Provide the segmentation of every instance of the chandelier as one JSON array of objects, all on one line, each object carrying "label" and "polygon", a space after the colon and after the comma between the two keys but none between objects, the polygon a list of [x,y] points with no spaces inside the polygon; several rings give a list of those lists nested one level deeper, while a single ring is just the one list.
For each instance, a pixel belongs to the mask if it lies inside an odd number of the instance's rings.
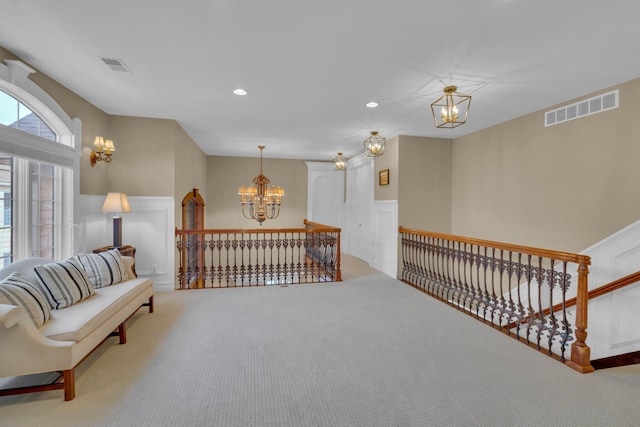
[{"label": "chandelier", "polygon": [[266,146],[257,146],[260,150],[260,173],[252,180],[253,184],[249,186],[243,186],[239,188],[238,193],[241,197],[242,212],[244,217],[248,219],[253,219],[259,222],[260,226],[267,219],[274,219],[279,215],[281,202],[284,195],[284,190],[280,187],[268,187],[270,180],[263,174],[262,167],[262,151]]},{"label": "chandelier", "polygon": [[336,170],[345,170],[347,166],[348,160],[348,158],[344,157],[343,153],[342,152],[338,152],[336,157],[332,160],[334,164]]},{"label": "chandelier", "polygon": [[457,86],[448,86],[444,88],[444,94],[431,104],[432,112],[435,124],[437,128],[454,128],[466,123],[468,115],[471,100],[471,96],[461,94],[456,92]]},{"label": "chandelier", "polygon": [[367,157],[378,157],[382,155],[384,151],[386,139],[382,137],[378,136],[378,131],[371,131],[371,135],[364,141],[365,153]]}]

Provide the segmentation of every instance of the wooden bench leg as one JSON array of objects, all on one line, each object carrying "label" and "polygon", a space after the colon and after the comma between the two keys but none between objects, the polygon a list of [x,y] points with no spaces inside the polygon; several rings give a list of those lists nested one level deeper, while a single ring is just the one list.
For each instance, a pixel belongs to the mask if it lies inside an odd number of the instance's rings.
[{"label": "wooden bench leg", "polygon": [[63,373],[64,393],[64,397],[65,401],[69,401],[75,399],[75,379],[74,368],[69,370],[64,370]]},{"label": "wooden bench leg", "polygon": [[126,338],[126,329],[125,322],[123,322],[118,326],[118,330],[119,342],[121,344],[126,344],[127,339]]},{"label": "wooden bench leg", "polygon": [[153,313],[154,311],[154,297],[153,295],[149,297],[149,304],[148,302],[149,308],[149,313]]}]

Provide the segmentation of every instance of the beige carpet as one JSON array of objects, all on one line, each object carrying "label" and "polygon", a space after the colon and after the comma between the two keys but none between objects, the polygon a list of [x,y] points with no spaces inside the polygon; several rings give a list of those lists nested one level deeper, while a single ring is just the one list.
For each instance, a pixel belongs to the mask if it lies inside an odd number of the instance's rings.
[{"label": "beige carpet", "polygon": [[61,391],[0,398],[0,426],[285,426],[289,427],[320,426],[640,426],[640,366],[612,369],[583,376],[408,286],[360,265],[357,273],[341,283],[252,288],[185,291],[157,294],[155,314],[141,310],[128,323],[128,344],[119,346],[114,338],[94,352],[78,369],[76,400],[64,403]]}]

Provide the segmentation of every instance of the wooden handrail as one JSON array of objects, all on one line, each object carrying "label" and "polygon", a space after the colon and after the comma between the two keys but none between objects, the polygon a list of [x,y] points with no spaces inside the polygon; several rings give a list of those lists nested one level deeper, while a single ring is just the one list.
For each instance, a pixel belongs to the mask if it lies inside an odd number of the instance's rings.
[{"label": "wooden handrail", "polygon": [[560,261],[572,262],[578,264],[590,265],[590,257],[586,255],[564,252],[506,243],[479,239],[440,233],[427,232],[419,230],[407,228],[400,226],[398,231],[401,233],[405,232],[430,237],[434,237],[447,240],[454,240],[459,242],[471,244],[480,246],[484,246],[516,252],[520,252],[542,257],[551,258]]},{"label": "wooden handrail", "polygon": [[267,229],[263,228],[245,229],[215,229],[175,230],[176,247],[180,255],[180,265],[178,269],[179,289],[190,289],[208,287],[228,287],[341,281],[340,259],[340,237],[341,229],[308,221],[304,219],[304,228]]},{"label": "wooden handrail", "polygon": [[[602,286],[588,292],[587,297],[588,300],[604,295],[640,281],[640,270],[627,276],[621,278]],[[576,298],[572,298],[567,300],[564,305],[565,309],[576,305]],[[553,307],[553,312],[563,309],[563,304],[558,304]],[[543,311],[545,315],[550,313],[551,309],[547,309]]]},{"label": "wooden handrail", "polygon": [[304,224],[309,226],[311,227],[323,229],[329,229],[335,231],[340,230],[340,228],[327,225],[309,221],[306,218],[303,222]]},{"label": "wooden handrail", "polygon": [[[520,339],[521,334],[529,345],[534,341],[538,349],[552,355],[553,340],[557,337],[559,345],[559,358],[572,368],[583,373],[592,372],[594,368],[590,364],[590,349],[586,343],[588,322],[588,267],[591,263],[590,257],[585,255],[440,233],[411,229],[400,226],[402,249],[402,280],[501,330],[506,326],[502,322],[511,320],[506,325],[515,325],[515,338]],[[540,313],[544,310],[540,290],[548,291],[549,304],[555,307],[553,296],[555,287],[565,301],[566,291],[571,281],[571,274],[567,273],[567,263],[575,264],[577,268],[575,323],[569,332],[565,304],[560,304],[561,310],[550,314],[550,320],[545,320],[537,316],[533,318],[531,313]],[[511,289],[513,284],[519,286],[524,279],[529,285],[535,284],[537,310],[533,308],[530,298],[524,305],[518,288],[517,295],[509,294],[509,301],[504,298],[504,287]],[[565,347],[571,339],[571,360],[564,359]],[[558,263],[564,264],[561,271],[555,269]],[[543,344],[540,337],[544,335],[549,342]],[[511,334],[512,327],[507,327],[506,333]],[[521,333],[519,325],[527,325]],[[532,257],[537,258],[533,265]]]},{"label": "wooden handrail", "polygon": [[175,235],[191,235],[198,234],[196,235],[211,234],[257,234],[278,233],[315,233],[319,231],[335,232],[339,232],[342,230],[337,227],[333,227],[308,221],[305,219],[303,224],[311,226],[315,228],[276,228],[268,229],[264,228],[242,229],[210,229],[188,230],[175,229]]}]

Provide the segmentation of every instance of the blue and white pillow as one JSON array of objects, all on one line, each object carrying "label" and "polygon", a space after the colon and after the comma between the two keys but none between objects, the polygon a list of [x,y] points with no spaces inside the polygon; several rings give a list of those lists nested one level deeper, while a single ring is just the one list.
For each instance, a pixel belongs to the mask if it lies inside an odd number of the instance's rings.
[{"label": "blue and white pillow", "polygon": [[86,273],[78,261],[71,258],[62,261],[53,262],[48,264],[35,266],[34,270],[43,292],[53,309],[61,309],[67,307],[91,296],[96,293]]},{"label": "blue and white pillow", "polygon": [[98,253],[82,253],[77,255],[77,259],[85,270],[90,281],[95,289],[115,284],[127,279],[127,276],[120,252],[116,249]]},{"label": "blue and white pillow", "polygon": [[28,279],[18,272],[14,272],[0,282],[0,303],[5,304],[20,306],[25,309],[37,328],[41,327],[51,316],[51,310],[48,302],[37,286],[31,283]]}]

